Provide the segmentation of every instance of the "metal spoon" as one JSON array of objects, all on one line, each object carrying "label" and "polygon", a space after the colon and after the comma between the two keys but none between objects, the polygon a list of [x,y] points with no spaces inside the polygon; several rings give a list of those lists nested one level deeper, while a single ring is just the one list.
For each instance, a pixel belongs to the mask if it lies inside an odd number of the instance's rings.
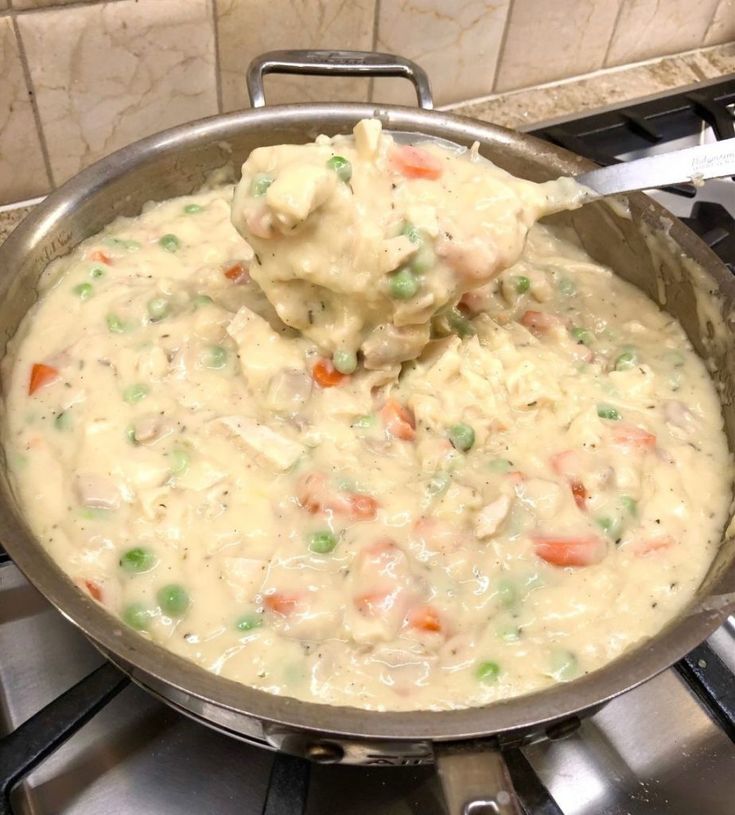
[{"label": "metal spoon", "polygon": [[576,176],[574,180],[594,193],[584,197],[583,203],[601,196],[659,187],[681,182],[690,182],[697,186],[705,180],[735,175],[735,137],[715,143],[700,145],[680,150],[607,166]]}]

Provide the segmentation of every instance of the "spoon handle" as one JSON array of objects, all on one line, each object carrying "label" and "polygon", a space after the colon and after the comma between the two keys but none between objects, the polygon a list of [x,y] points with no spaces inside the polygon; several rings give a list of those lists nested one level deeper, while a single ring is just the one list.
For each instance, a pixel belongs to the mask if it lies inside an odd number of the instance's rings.
[{"label": "spoon handle", "polygon": [[701,145],[604,167],[576,176],[575,180],[601,196],[659,187],[686,181],[697,184],[705,180],[735,175],[735,137],[714,143]]}]

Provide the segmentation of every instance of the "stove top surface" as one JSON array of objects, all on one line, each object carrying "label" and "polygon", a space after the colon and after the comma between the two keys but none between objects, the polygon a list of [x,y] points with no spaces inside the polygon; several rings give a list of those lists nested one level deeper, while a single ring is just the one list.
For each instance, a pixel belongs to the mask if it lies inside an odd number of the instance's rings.
[{"label": "stove top surface", "polygon": [[[54,753],[48,744],[0,739],[0,781],[23,750],[31,757],[23,765],[35,767],[0,805],[0,814],[31,815],[199,815],[206,811],[220,815],[299,815],[376,815],[439,815],[445,811],[435,770],[427,766],[374,768],[308,765],[301,759],[282,757],[217,733],[169,708],[131,683],[104,704],[94,705],[85,724],[69,726],[70,735]],[[732,815],[735,794],[735,621],[732,617],[706,644],[681,664],[611,702],[564,740],[540,742],[508,757],[526,815]],[[0,562],[0,735],[8,734],[52,702],[55,714],[46,720],[49,737],[59,728],[60,704],[66,699],[64,715],[73,724],[76,701],[92,693],[94,681],[116,684],[115,669],[106,665],[100,654],[26,582],[12,562]],[[537,134],[605,162],[732,136],[735,78],[625,108],[535,127]],[[695,196],[656,191],[651,194],[694,227],[728,263],[735,264],[735,184],[729,180],[707,183]],[[81,681],[75,692],[64,693]]]}]

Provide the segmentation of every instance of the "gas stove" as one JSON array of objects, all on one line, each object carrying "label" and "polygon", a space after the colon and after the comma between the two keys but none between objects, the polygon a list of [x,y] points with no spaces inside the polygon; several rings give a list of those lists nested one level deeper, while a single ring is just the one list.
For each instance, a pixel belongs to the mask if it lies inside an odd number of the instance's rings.
[{"label": "gas stove", "polygon": [[[438,781],[432,767],[345,767],[314,764],[239,742],[186,718],[131,683],[31,587],[0,550],[0,810],[0,815],[200,815],[205,811],[218,815],[376,815],[442,815],[444,809]],[[508,762],[526,815],[732,815],[735,807],[735,619],[731,617],[709,640],[673,668],[604,706],[595,716],[567,727],[558,738],[508,753]],[[589,115],[535,125],[530,132],[604,163],[734,136],[735,77]],[[735,263],[735,184],[720,180],[697,190],[685,185],[650,193],[695,229],[732,268]]]}]

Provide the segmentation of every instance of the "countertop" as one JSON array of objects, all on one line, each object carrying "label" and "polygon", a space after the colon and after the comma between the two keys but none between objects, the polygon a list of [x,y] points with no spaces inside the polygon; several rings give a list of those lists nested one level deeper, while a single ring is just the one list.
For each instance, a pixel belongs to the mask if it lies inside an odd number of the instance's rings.
[{"label": "countertop", "polygon": [[[527,129],[536,123],[642,98],[729,74],[735,74],[735,42],[715,47],[659,59],[631,66],[597,72],[586,76],[551,84],[493,96],[446,107],[453,112],[512,128]],[[31,210],[32,206],[20,206],[0,212],[0,244]]]}]

